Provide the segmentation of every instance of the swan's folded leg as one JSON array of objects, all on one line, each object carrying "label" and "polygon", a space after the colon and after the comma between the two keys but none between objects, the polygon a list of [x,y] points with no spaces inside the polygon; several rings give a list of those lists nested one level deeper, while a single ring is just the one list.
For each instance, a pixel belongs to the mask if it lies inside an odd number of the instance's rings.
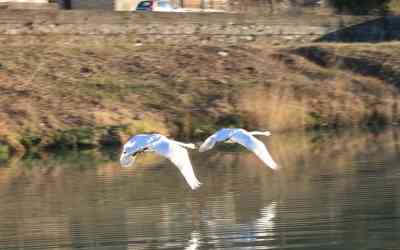
[{"label": "swan's folded leg", "polygon": [[191,143],[185,143],[170,139],[167,140],[171,140],[169,141],[173,142],[183,147],[189,148],[192,149],[196,149],[196,148],[195,144]]},{"label": "swan's folded leg", "polygon": [[249,132],[249,134],[254,135],[259,135],[270,136],[271,134],[271,132],[270,131],[266,131],[262,132],[263,131],[253,131]]}]

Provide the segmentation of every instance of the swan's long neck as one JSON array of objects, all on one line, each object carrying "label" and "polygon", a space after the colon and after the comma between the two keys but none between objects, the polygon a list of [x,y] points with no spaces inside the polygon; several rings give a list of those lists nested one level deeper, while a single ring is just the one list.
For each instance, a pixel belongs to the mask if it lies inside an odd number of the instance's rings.
[{"label": "swan's long neck", "polygon": [[251,131],[253,132],[248,132],[252,135],[259,135],[270,136],[271,134],[271,132],[269,131]]}]

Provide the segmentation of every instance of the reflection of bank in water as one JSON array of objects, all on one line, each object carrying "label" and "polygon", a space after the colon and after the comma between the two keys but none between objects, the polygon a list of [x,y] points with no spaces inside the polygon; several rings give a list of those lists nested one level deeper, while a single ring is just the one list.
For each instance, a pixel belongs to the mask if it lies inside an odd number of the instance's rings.
[{"label": "reflection of bank in water", "polygon": [[[212,249],[225,247],[254,249],[258,246],[278,247],[282,243],[288,248],[301,244],[308,248],[314,243],[324,245],[351,241],[362,242],[367,234],[369,240],[383,244],[383,240],[374,240],[376,236],[381,239],[396,238],[396,223],[386,218],[396,218],[396,181],[399,176],[398,163],[400,159],[398,131],[388,130],[378,134],[351,131],[335,134],[331,133],[296,135],[275,135],[268,140],[268,145],[280,162],[286,163],[278,174],[266,169],[254,155],[246,151],[235,152],[217,151],[204,154],[193,153],[193,164],[204,184],[198,191],[193,192],[188,188],[182,188],[183,179],[164,158],[145,159],[137,168],[122,169],[116,161],[108,160],[99,154],[85,152],[65,158],[44,157],[40,160],[12,159],[8,165],[0,168],[0,195],[3,201],[0,207],[0,224],[5,226],[0,235],[0,249],[29,245],[41,249],[71,244],[84,247],[94,244],[109,246],[118,244],[127,249],[184,248]],[[366,219],[372,222],[365,224]],[[154,157],[150,154],[144,157]]]},{"label": "reflection of bank in water", "polygon": [[[389,129],[379,133],[370,133],[358,130],[348,130],[338,133],[333,131],[323,132],[297,133],[276,133],[265,142],[272,154],[283,167],[277,175],[283,177],[297,175],[306,168],[312,173],[317,174],[323,168],[345,172],[354,170],[349,162],[362,161],[367,155],[382,160],[400,155],[400,129]],[[44,154],[39,158],[34,157],[10,158],[7,162],[3,162],[0,168],[0,179],[3,184],[7,179],[35,173],[35,176],[46,175],[60,175],[63,169],[70,169],[74,168],[85,169],[95,168],[100,175],[118,176],[122,173],[150,171],[156,171],[163,168],[170,167],[167,160],[154,154],[144,154],[138,157],[136,166],[121,170],[117,161],[121,148],[115,148],[112,153],[93,150],[79,151],[67,151],[56,154]],[[235,168],[242,168],[251,177],[261,176],[259,181],[274,174],[267,169],[263,168],[262,163],[253,155],[238,145],[218,145],[215,151],[201,154],[194,152],[190,152],[195,172],[200,172],[200,178],[205,175],[216,183],[220,177],[225,179],[223,185],[234,182],[237,177],[230,175]],[[215,176],[219,168],[227,169],[227,176],[221,177]],[[215,168],[216,172],[206,169]],[[112,154],[116,155],[112,159]],[[305,178],[310,177],[308,174]],[[268,177],[266,181],[270,181]]]},{"label": "reflection of bank in water", "polygon": [[302,168],[318,171],[322,168],[327,168],[334,169],[338,171],[351,171],[352,166],[352,162],[359,160],[360,157],[372,157],[383,160],[387,159],[388,155],[395,155],[400,153],[399,140],[400,129],[395,128],[382,131],[378,133],[374,133],[361,130],[326,131],[319,132],[278,134],[271,138],[271,149],[282,164],[285,175],[291,175],[298,171],[302,171]]}]

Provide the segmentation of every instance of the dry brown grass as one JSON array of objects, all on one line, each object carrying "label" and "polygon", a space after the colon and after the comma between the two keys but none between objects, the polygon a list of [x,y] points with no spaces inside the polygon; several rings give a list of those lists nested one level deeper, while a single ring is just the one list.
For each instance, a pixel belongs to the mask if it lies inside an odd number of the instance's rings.
[{"label": "dry brown grass", "polygon": [[388,8],[391,13],[396,14],[400,14],[400,1],[398,0],[391,0],[389,4],[388,3]]},{"label": "dry brown grass", "polygon": [[320,44],[308,45],[297,47],[283,48],[272,52],[270,56],[274,59],[275,67],[280,74],[276,74],[276,83],[272,83],[267,87],[256,88],[243,91],[241,96],[240,109],[247,114],[249,120],[258,126],[266,126],[272,129],[281,130],[288,130],[311,127],[322,127],[355,126],[374,123],[378,124],[399,123],[398,104],[400,71],[397,53],[394,49],[400,46],[397,42],[377,45],[365,44],[336,44],[332,45]]},{"label": "dry brown grass", "polygon": [[[0,52],[0,114],[1,118],[0,137],[15,147],[20,147],[24,138],[40,139],[39,145],[52,145],[60,143],[100,145],[106,136],[124,142],[130,134],[142,132],[157,131],[176,136],[201,138],[221,126],[239,126],[264,128],[274,130],[292,130],[319,127],[355,126],[373,123],[398,123],[400,119],[398,111],[399,103],[398,92],[400,43],[366,44],[317,44],[287,47],[236,45],[185,45],[158,44],[135,46],[134,40],[114,38],[111,44],[109,40],[86,40],[71,42],[67,37],[44,37],[42,43],[25,46],[7,45]],[[218,55],[220,51],[227,52],[227,56]],[[360,67],[359,63],[365,63],[365,67]]]},{"label": "dry brown grass", "polygon": [[254,128],[259,127],[268,128],[275,131],[294,129],[302,129],[306,127],[308,123],[307,119],[309,119],[307,109],[307,104],[302,101],[295,98],[293,91],[288,88],[272,88],[268,89],[262,88],[246,89],[241,93],[239,103],[239,111],[243,113],[248,121]]}]

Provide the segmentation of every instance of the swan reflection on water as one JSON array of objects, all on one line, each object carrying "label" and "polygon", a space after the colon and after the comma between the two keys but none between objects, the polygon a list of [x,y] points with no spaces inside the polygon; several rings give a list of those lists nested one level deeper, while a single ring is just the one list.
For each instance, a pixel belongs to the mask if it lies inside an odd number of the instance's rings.
[{"label": "swan reflection on water", "polygon": [[[187,245],[184,249],[187,250],[195,250],[204,245],[206,249],[208,247],[225,246],[223,247],[229,246],[233,243],[256,242],[254,241],[264,240],[268,241],[273,239],[275,235],[274,231],[275,227],[274,219],[276,215],[277,202],[271,202],[270,204],[262,208],[259,212],[259,217],[256,219],[246,224],[241,225],[237,232],[239,233],[229,233],[228,228],[224,227],[220,228],[217,221],[208,221],[207,228],[202,228],[201,231],[206,231],[208,236],[204,239],[202,241],[200,232],[196,230],[191,232]],[[231,223],[232,228],[236,226]]]},{"label": "swan reflection on water", "polygon": [[261,209],[260,212],[261,217],[255,220],[253,224],[255,228],[256,234],[260,236],[273,236],[275,227],[274,219],[276,215],[277,202],[271,202],[271,204]]},{"label": "swan reflection on water", "polygon": [[200,244],[200,236],[199,232],[195,231],[194,230],[191,234],[190,240],[188,242],[188,246],[184,248],[186,249],[184,250],[197,250],[199,248]]}]

